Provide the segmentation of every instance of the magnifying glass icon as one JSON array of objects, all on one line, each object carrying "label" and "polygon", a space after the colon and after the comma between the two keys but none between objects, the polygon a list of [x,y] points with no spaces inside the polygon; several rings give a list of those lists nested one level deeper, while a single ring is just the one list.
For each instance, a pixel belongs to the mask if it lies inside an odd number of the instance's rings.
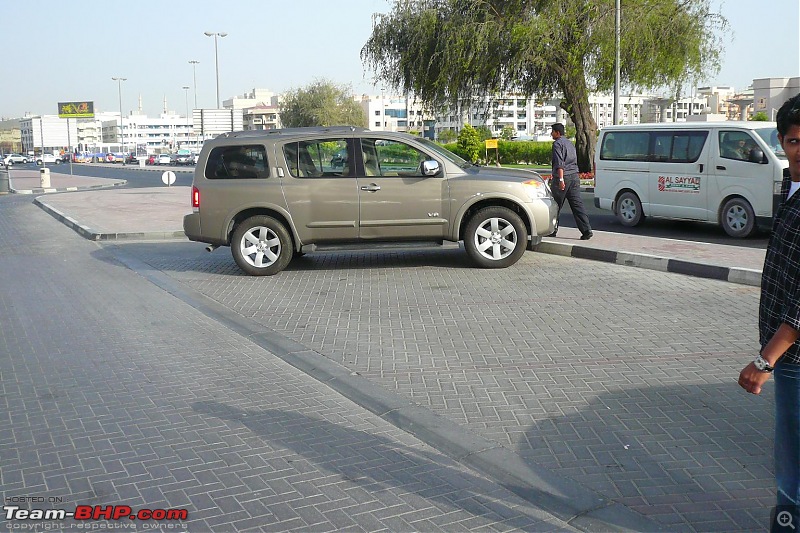
[{"label": "magnifying glass icon", "polygon": [[778,524],[782,527],[788,527],[795,531],[795,527],[793,524],[793,518],[791,513],[787,511],[782,511],[777,514],[776,520]]}]

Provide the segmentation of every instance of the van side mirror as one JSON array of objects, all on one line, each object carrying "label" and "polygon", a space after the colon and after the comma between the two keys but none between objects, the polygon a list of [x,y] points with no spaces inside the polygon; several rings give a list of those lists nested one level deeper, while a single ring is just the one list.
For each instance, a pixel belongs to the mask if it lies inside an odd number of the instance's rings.
[{"label": "van side mirror", "polygon": [[767,158],[763,151],[759,148],[753,148],[749,154],[749,161],[754,163],[765,164],[768,162]]},{"label": "van side mirror", "polygon": [[434,176],[438,174],[440,170],[439,162],[435,160],[427,160],[422,162],[422,174],[425,176]]}]

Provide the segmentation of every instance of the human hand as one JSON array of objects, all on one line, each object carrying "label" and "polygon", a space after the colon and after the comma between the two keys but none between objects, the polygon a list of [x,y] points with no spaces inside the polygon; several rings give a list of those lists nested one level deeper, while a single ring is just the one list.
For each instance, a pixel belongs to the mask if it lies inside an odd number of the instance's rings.
[{"label": "human hand", "polygon": [[560,181],[560,190],[565,190],[565,182],[562,178]]},{"label": "human hand", "polygon": [[750,362],[740,373],[738,384],[745,390],[753,394],[760,394],[763,385],[769,378],[771,374],[767,372],[762,372],[756,368],[753,362]]}]

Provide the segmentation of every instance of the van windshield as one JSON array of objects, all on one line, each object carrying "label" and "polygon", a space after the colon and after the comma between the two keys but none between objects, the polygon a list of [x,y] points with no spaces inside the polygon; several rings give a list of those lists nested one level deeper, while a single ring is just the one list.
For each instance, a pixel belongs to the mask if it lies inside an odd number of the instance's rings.
[{"label": "van windshield", "polygon": [[755,131],[779,159],[787,159],[785,153],[778,140],[777,128],[763,128],[761,129],[756,129]]}]

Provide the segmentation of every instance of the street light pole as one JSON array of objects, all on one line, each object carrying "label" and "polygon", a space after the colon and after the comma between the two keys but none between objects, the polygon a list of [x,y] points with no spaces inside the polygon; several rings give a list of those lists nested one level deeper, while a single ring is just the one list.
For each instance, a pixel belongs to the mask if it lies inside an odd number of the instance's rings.
[{"label": "street light pole", "polygon": [[123,113],[121,93],[121,83],[127,80],[127,78],[117,77],[112,77],[112,80],[118,82],[119,105],[120,115],[120,141],[122,149],[123,157],[122,165],[125,166],[125,147],[124,140],[123,117]]},{"label": "street light pole", "polygon": [[196,86],[197,88],[196,79],[196,65],[200,62],[196,60],[190,60],[188,61],[191,65],[192,63],[193,71],[194,93],[194,106],[195,110],[198,106],[197,105],[197,95]]},{"label": "street light pole", "polygon": [[216,80],[216,87],[217,109],[221,108],[220,107],[219,88],[219,77],[218,54],[218,41],[217,37],[221,38],[227,36],[227,33],[223,32],[204,32],[205,35],[210,37],[212,36],[214,37],[215,51],[215,58]]},{"label": "street light pole", "polygon": [[186,111],[187,125],[187,132],[186,137],[187,143],[188,145],[190,135],[189,134],[190,129],[191,125],[189,119],[189,115],[188,94],[188,90],[191,88],[188,86],[183,86],[182,88],[185,92]]},{"label": "street light pole", "polygon": [[620,51],[621,13],[620,0],[616,0],[615,5],[615,77],[614,88],[613,111],[613,124],[620,124],[619,110],[620,88],[620,63],[621,65]]}]

